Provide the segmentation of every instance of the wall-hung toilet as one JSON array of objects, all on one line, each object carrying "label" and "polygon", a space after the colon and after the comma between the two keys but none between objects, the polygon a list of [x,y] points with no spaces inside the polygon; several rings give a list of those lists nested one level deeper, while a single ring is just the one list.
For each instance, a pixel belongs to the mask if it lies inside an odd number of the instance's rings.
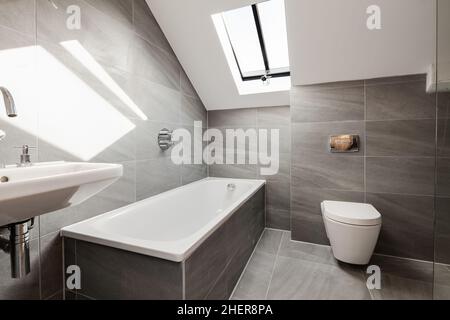
[{"label": "wall-hung toilet", "polygon": [[333,253],[336,259],[340,261],[352,264],[363,265],[368,264],[375,248],[381,228],[382,222],[381,214],[370,204],[330,201],[324,201],[321,205],[323,217],[327,235],[330,241]]}]

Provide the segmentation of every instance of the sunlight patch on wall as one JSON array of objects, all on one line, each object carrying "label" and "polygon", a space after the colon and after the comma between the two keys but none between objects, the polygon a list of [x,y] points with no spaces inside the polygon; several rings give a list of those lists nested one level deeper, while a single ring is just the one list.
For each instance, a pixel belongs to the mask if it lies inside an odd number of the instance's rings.
[{"label": "sunlight patch on wall", "polygon": [[[28,133],[32,134],[83,161],[89,161],[133,130],[135,125],[69,69],[46,50],[39,46],[0,50],[0,84],[9,88],[15,98],[19,113],[19,117],[15,119],[7,119],[3,112],[0,112],[0,118]],[[34,123],[39,113],[38,126]]]},{"label": "sunlight patch on wall", "polygon": [[142,120],[148,120],[148,118],[141,110],[113,79],[95,59],[84,48],[76,39],[71,41],[65,41],[60,43],[66,50],[86,68],[104,85],[114,94],[129,108]]}]

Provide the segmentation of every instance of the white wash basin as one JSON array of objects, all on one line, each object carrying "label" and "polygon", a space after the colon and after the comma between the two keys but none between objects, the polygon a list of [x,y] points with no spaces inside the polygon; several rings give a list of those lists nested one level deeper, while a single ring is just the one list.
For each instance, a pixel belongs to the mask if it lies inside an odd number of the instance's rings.
[{"label": "white wash basin", "polygon": [[120,178],[123,174],[123,165],[111,164],[56,162],[38,164],[28,167],[21,167],[11,166],[0,169],[0,226],[21,222],[46,213],[79,204],[103,190]]}]

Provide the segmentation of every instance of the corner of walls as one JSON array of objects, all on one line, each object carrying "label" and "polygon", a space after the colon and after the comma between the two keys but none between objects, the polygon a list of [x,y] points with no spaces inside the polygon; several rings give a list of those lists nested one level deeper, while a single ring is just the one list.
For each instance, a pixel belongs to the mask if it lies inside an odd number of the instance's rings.
[{"label": "corner of walls", "polygon": [[[9,256],[0,251],[0,299],[39,299],[60,298],[62,293],[62,246],[59,234],[60,228],[208,176],[206,165],[178,166],[173,164],[168,153],[162,153],[155,143],[157,133],[163,128],[192,130],[196,119],[207,125],[206,110],[144,0],[103,1],[89,0],[74,0],[69,4],[79,6],[82,17],[81,30],[69,30],[66,26],[67,17],[64,0],[52,0],[59,10],[48,0],[15,0],[0,3],[0,50],[17,50],[17,54],[4,55],[0,63],[3,67],[2,78],[11,90],[17,102],[20,113],[17,119],[0,118],[0,126],[7,134],[6,139],[0,142],[0,162],[15,163],[19,155],[12,147],[26,144],[38,147],[33,155],[33,161],[52,161],[59,160],[121,163],[124,167],[124,175],[118,182],[81,205],[38,217],[32,240],[32,273],[23,280],[15,281],[9,278]],[[81,51],[72,52],[62,45],[68,41]],[[90,59],[84,60],[77,57],[76,52],[85,52]],[[92,153],[87,152],[97,143],[102,147]],[[101,138],[116,137],[106,144]],[[87,159],[79,154],[92,155]]]}]

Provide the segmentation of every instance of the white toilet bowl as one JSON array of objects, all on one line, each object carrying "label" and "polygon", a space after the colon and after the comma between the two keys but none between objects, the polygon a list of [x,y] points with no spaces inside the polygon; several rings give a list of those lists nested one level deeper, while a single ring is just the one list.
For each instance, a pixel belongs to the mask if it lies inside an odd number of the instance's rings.
[{"label": "white toilet bowl", "polygon": [[327,235],[330,241],[333,253],[336,259],[340,261],[352,264],[363,265],[368,264],[375,248],[381,228],[382,222],[381,214],[370,204],[330,201],[324,201],[321,205],[323,217]]}]

